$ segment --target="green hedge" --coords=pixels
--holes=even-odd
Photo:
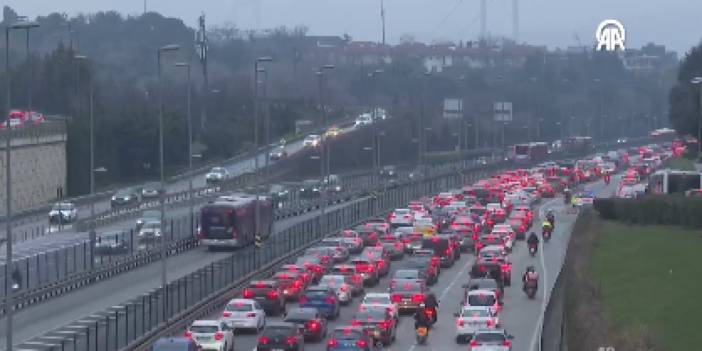
[[[604,219],[624,221],[633,224],[650,225],[677,225],[694,228],[702,228],[702,199],[698,198],[690,198],[679,196],[647,196],[642,198],[636,199],[606,198],[596,199],[594,203],[594,207]]]

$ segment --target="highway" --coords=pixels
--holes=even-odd
[[[535,351],[540,337],[540,325],[544,309],[548,301],[547,297],[554,284],[557,275],[563,263],[567,246],[576,215],[567,211],[562,198],[544,200],[539,209],[539,214],[543,219],[548,208],[556,212],[556,228],[551,241],[545,245],[542,241],[538,256],[533,258],[529,256],[524,242],[520,241],[510,255],[513,266],[513,286],[505,288],[504,308],[500,315],[501,325],[514,336],[513,351]],[[469,345],[455,343],[455,319],[452,314],[458,311],[463,294],[462,285],[469,280],[469,271],[474,259],[473,254],[463,254],[460,260],[451,268],[443,269],[439,281],[430,289],[440,299],[439,320],[430,333],[428,342],[424,345],[416,345],[412,316],[403,316],[398,326],[396,341],[390,346],[383,349],[400,351],[429,350],[435,351],[452,350],[467,350]],[[539,292],[534,300],[529,300],[521,290],[520,277],[528,265],[534,265],[540,274]],[[338,326],[349,325],[359,305],[361,298],[357,297],[350,305],[342,307],[340,317],[329,324],[330,330]],[[238,333],[235,337],[235,350],[255,350],[258,335],[247,333]],[[367,292],[385,292],[389,285],[389,281],[395,270],[402,266],[402,261],[394,261],[390,273],[374,288],[365,288]],[[603,182],[587,184],[588,189],[592,190],[599,196],[610,196],[615,185],[606,186]],[[326,350],[326,341],[319,343],[307,343],[304,350]],[[280,317],[269,317],[266,322],[282,321]],[[208,318],[218,319],[221,315],[215,314]],[[297,304],[289,303],[288,310]],[[541,221],[534,221],[536,227]]]
[[[152,263],[103,281],[55,298],[45,303],[40,303],[16,312],[14,319],[14,342],[18,343],[102,310],[107,306],[114,306],[154,289],[160,286],[160,262]],[[226,256],[240,253],[242,250],[232,252],[210,252],[203,248],[196,248],[168,258],[168,280],[172,281],[184,276]],[[320,211],[312,211],[303,215],[275,222],[274,232],[278,233],[295,224],[317,216]],[[5,319],[1,319],[0,324],[0,345],[4,345],[5,335]],[[329,211],[352,204],[353,202],[330,206]],[[251,246],[243,250],[252,250]]]

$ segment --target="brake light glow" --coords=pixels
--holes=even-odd
[[[215,340],[219,341],[223,339],[224,337],[224,333],[220,331],[219,331],[217,332],[216,332],[214,336]]]
[[[391,325],[391,322],[387,320],[383,321],[382,320],[379,324],[380,328],[385,329],[390,329]]]
[[[298,289],[302,288],[302,282],[299,280],[297,280],[293,282],[292,285],[293,288]]]
[[[222,315],[224,317],[231,317],[232,313],[228,311],[224,311]]]
[[[268,292],[266,296],[267,296],[268,299],[273,300],[278,298],[279,296],[277,291],[276,290],[272,290]]]
[[[192,332],[188,331],[185,331],[184,336],[185,338],[192,339]]]
[[[246,298],[252,298],[254,297],[254,293],[253,291],[249,289],[245,289],[243,292],[243,297]]]
[[[293,336],[290,336],[286,338],[286,344],[291,345],[296,345],[297,343],[297,338]]]
[[[505,340],[503,343],[504,346],[509,347],[511,346],[511,340]]]
[[[355,319],[351,321],[351,325],[354,326],[361,326],[361,322],[359,320],[355,320]]]
[[[471,340],[470,345],[472,347],[476,347],[478,346],[478,342],[475,340]]]
[[[329,304],[334,304],[336,300],[335,300],[333,296],[332,298],[331,296],[326,298],[325,297],[325,302]]]
[[[458,327],[463,327],[464,325],[464,320],[459,318],[456,322]]]
[[[422,303],[424,300],[424,294],[414,294],[411,299],[413,303]]]
[[[334,347],[338,346],[338,342],[337,340],[332,338],[328,340],[327,345],[329,347]]]
[[[391,300],[393,303],[397,303],[401,302],[401,296],[398,294],[392,294],[391,296]]]
[[[356,341],[356,346],[360,348],[365,348],[369,345],[368,344],[366,340],[360,340]]]
[[[265,336],[262,336],[258,338],[258,343],[262,345],[265,345],[269,343],[269,338]]]
[[[299,304],[305,304],[308,302],[308,298],[305,295],[301,295],[299,298]]]

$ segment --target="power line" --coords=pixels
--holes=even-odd
[[[455,4],[451,10],[444,17],[437,26],[433,32],[434,35],[445,23],[458,8],[463,2],[463,0],[457,0]]]

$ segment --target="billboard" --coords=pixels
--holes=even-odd
[[[443,114],[443,118],[450,119],[458,119],[463,118],[463,103],[462,99],[449,98],[444,100]]]
[[[495,102],[493,110],[494,114],[494,122],[511,122],[513,114],[513,107],[511,102]]]

